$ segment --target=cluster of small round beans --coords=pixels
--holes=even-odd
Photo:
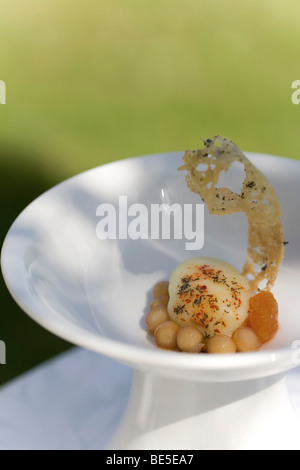
[[[165,280],[155,285],[153,292],[154,299],[150,306],[150,310],[146,317],[146,323],[149,333],[153,334],[157,346],[164,349],[178,351],[193,353],[205,352],[208,353],[229,353],[253,351],[257,350],[261,346],[261,342],[256,334],[251,328],[246,326],[238,328],[231,337],[224,335],[218,335],[206,338],[197,326],[185,326],[181,327],[176,323],[170,319],[168,312],[169,292],[169,283]]]

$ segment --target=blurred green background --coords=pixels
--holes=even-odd
[[[77,173],[110,161],[156,152],[183,150],[201,145],[200,138],[220,134],[233,140],[243,149],[300,159],[300,106],[292,105],[292,81],[299,79],[300,3],[296,0],[152,0],[26,0],[1,0],[0,31],[0,79],[7,83],[7,105],[0,105],[1,243],[13,221],[24,207],[37,196],[55,184]],[[0,367],[0,383],[4,383],[36,365],[70,347],[67,343],[46,332],[21,312],[9,295],[1,278],[0,290],[1,302],[0,338],[7,344],[7,365]]]

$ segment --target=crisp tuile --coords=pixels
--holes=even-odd
[[[187,150],[183,157],[184,165],[178,169],[188,171],[186,178],[187,184],[190,190],[200,195],[203,200],[207,205],[210,214],[224,215],[239,212],[245,212],[249,222],[248,237],[248,249],[247,258],[243,268],[242,274],[249,278],[250,285],[252,290],[257,290],[261,282],[265,281],[264,290],[270,291],[274,284],[284,256],[284,240],[283,227],[281,221],[281,207],[276,192],[266,177],[256,168],[233,142],[220,136],[204,141],[204,148],[197,150]],[[245,176],[240,194],[225,187],[217,187],[221,172],[228,171],[232,163],[238,161],[244,166]],[[198,169],[199,164],[203,164],[208,167],[203,171]]]

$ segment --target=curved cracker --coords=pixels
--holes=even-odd
[[[283,227],[281,221],[281,207],[276,192],[265,176],[256,168],[233,142],[220,136],[204,141],[205,148],[198,150],[187,150],[183,158],[184,164],[179,170],[188,170],[187,184],[191,191],[199,194],[208,207],[210,214],[226,215],[238,212],[245,212],[249,222],[248,237],[248,252],[246,261],[243,268],[243,275],[252,277],[250,284],[252,289],[256,290],[262,281],[266,281],[265,289],[270,290],[274,284],[284,255],[284,242]],[[222,171],[228,171],[231,165],[236,160],[244,166],[245,176],[241,192],[237,193],[225,187],[216,188]],[[197,169],[200,163],[208,166],[204,171]]]

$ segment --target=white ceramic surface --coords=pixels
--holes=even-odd
[[[149,207],[153,203],[200,203],[198,196],[190,192],[186,187],[184,173],[176,171],[181,162],[182,153],[168,153],[124,160],[96,168],[70,179],[47,192],[32,203],[18,218],[9,231],[2,250],[2,271],[11,294],[28,315],[50,331],[73,343],[104,354],[136,369],[179,380],[184,379],[203,382],[225,382],[251,379],[273,375],[295,366],[295,341],[300,340],[300,300],[299,296],[300,274],[299,198],[300,162],[266,155],[248,154],[252,161],[267,175],[277,191],[282,205],[285,236],[289,243],[284,261],[274,291],[280,310],[280,329],[275,339],[259,352],[231,355],[190,355],[158,350],[146,333],[144,320],[151,297],[152,286],[158,281],[167,278],[179,262],[192,256],[201,255],[223,259],[240,269],[245,261],[247,241],[247,223],[242,213],[223,217],[211,216],[205,211],[205,244],[200,252],[185,251],[185,240],[99,240],[96,235],[97,218],[96,209],[101,203],[112,203],[117,207],[120,195],[128,197],[128,204],[142,203]],[[233,168],[231,179],[238,175],[238,169]]]

